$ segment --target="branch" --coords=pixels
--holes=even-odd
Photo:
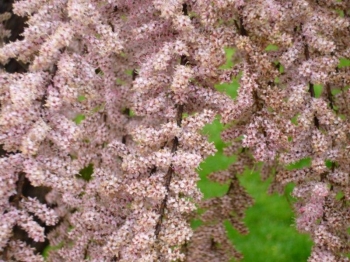
[[[168,194],[167,194],[163,200],[160,207],[160,212],[159,210],[160,215],[159,219],[155,228],[155,233],[157,239],[161,230],[162,222],[164,217],[168,196]],[[169,168],[165,177],[165,185],[164,185],[167,191],[168,192],[169,192],[170,185],[174,171],[172,164]],[[177,112],[176,121],[178,126],[181,127],[182,117],[184,105],[178,105],[177,108]],[[171,153],[176,153],[179,143],[178,139],[179,138],[175,137],[172,141],[173,145],[172,148]]]
[[[155,229],[155,235],[157,239],[158,239],[161,229],[162,223],[164,216],[168,197],[168,193],[163,200],[160,207],[159,213],[160,215],[157,223]],[[165,179],[165,187],[167,192],[169,193],[170,185],[174,171],[174,170],[172,165],[170,165],[166,174]],[[176,122],[178,127],[181,127],[182,117],[184,109],[184,105],[176,105],[177,109]],[[171,153],[174,154],[176,153],[179,143],[178,138],[175,136],[172,141],[172,146]],[[184,55],[182,55],[180,59],[180,64],[185,66],[188,62],[188,58]],[[184,15],[188,15],[188,8],[187,4],[183,4],[183,10],[182,10]]]

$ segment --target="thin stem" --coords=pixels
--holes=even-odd
[[[159,213],[160,215],[157,224],[155,228],[155,235],[157,239],[161,230],[162,223],[164,216],[168,197],[168,193],[163,200],[161,204]],[[169,192],[171,180],[174,173],[174,170],[172,164],[168,169],[168,170],[165,177],[165,185],[166,191]],[[176,121],[178,126],[181,127],[182,118],[183,110],[184,105],[178,105],[177,108],[177,112]],[[179,143],[178,139],[179,138],[175,137],[172,141],[173,145],[172,146],[171,152],[174,154],[177,150]]]
[[[174,169],[172,165],[171,164],[165,176],[165,187],[167,192],[168,192],[161,203],[160,207],[159,212],[160,215],[157,223],[155,229],[155,235],[157,239],[158,239],[165,213],[168,197],[170,189],[170,184],[174,173]],[[179,104],[177,105],[176,106],[177,110],[176,115],[176,122],[178,127],[181,127],[184,108],[183,104]],[[178,137],[175,136],[172,141],[172,145],[171,154],[175,154],[178,148],[179,142]],[[181,65],[185,65],[189,62],[187,57],[183,55],[180,59],[180,63]],[[188,15],[188,8],[187,4],[183,4],[183,11],[184,15]]]

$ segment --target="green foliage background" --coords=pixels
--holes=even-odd
[[[295,200],[289,195],[293,189],[293,183],[287,187],[283,196],[275,194],[268,196],[267,191],[270,181],[261,181],[259,173],[253,170],[247,170],[239,176],[239,180],[249,193],[255,200],[255,205],[247,210],[246,215],[245,222],[250,231],[249,235],[243,236],[239,234],[228,221],[225,224],[228,236],[238,250],[243,253],[244,257],[243,262],[283,262],[306,261],[311,252],[312,242],[308,235],[298,233],[295,228],[294,223],[295,216],[292,210],[292,204]],[[215,143],[218,153],[214,156],[208,158],[201,164],[198,172],[201,179],[198,184],[203,193],[205,198],[220,196],[227,192],[228,185],[223,186],[210,181],[205,177],[212,172],[225,169],[236,160],[235,156],[227,157],[222,154],[222,150],[225,145],[220,136],[223,127],[217,118],[212,124],[206,126],[202,131],[209,136],[209,140]],[[231,83],[219,84],[215,86],[218,91],[225,92],[235,100],[239,86],[239,75],[237,79],[233,79]],[[235,48],[225,48],[226,62],[220,69],[230,69],[233,65],[233,59],[235,52]],[[290,170],[310,166],[311,158],[306,158],[286,168]],[[338,68],[350,67],[350,60],[345,58],[340,58]],[[323,86],[315,83],[315,98],[320,97],[323,91]],[[273,45],[269,45],[265,50],[269,52],[278,50],[278,46]],[[193,221],[193,228],[199,225],[199,221]],[[297,125],[297,116],[290,120]],[[337,94],[337,89],[332,90],[333,95]],[[326,160],[326,166],[329,166]],[[347,90],[348,86],[344,88]]]
[[[262,182],[259,175],[256,171],[247,169],[239,178],[242,184],[255,200],[255,205],[247,210],[246,215],[245,222],[251,232],[248,235],[242,236],[234,229],[228,221],[225,224],[228,236],[235,246],[244,256],[243,262],[281,262],[306,261],[311,251],[312,242],[308,236],[298,233],[294,226],[294,216],[291,205],[293,200],[290,194],[293,188],[292,184],[287,187],[285,195],[281,196],[276,194],[268,195],[267,192],[270,180]],[[210,181],[205,177],[212,172],[225,169],[237,159],[233,156],[229,157],[224,156],[222,152],[224,144],[220,137],[220,133],[223,128],[219,121],[215,120],[212,124],[208,125],[204,128],[203,132],[209,136],[209,140],[215,143],[218,150],[217,154],[208,158],[201,164],[198,172],[201,179],[198,184],[205,198],[220,196],[227,192],[228,185],[223,186]],[[194,221],[193,226],[196,227],[199,223]],[[235,88],[233,83],[231,88]]]
[[[255,203],[253,207],[249,208],[246,212],[245,222],[251,232],[248,235],[242,236],[233,228],[229,221],[225,221],[225,225],[229,238],[235,246],[244,256],[243,262],[283,262],[306,261],[311,252],[312,243],[310,237],[306,235],[298,233],[294,225],[294,214],[292,210],[292,204],[293,200],[290,194],[293,189],[292,183],[287,187],[284,195],[282,196],[276,194],[268,195],[267,190],[271,181],[261,181],[259,173],[256,171],[247,169],[244,173],[239,176],[239,180],[249,193],[254,199]],[[220,196],[227,192],[228,185],[221,185],[213,182],[207,179],[207,175],[212,172],[225,169],[236,160],[235,156],[230,157],[224,156],[222,152],[225,145],[220,136],[223,127],[218,118],[212,124],[208,125],[203,129],[203,133],[208,135],[210,141],[214,142],[218,151],[215,156],[208,157],[200,166],[198,173],[201,179],[197,184],[203,193],[205,198]],[[226,93],[235,99],[239,88],[239,75],[237,79],[233,79],[231,83],[219,84],[215,86],[217,90]],[[230,48],[226,48],[226,62],[220,69],[227,69],[233,67],[232,59],[236,50]],[[311,159],[306,159],[289,167],[289,169],[300,168],[308,164]],[[273,51],[279,48],[274,46],[268,46],[266,51]],[[194,228],[201,223],[194,220],[193,225]],[[322,86],[319,91],[322,92]]]

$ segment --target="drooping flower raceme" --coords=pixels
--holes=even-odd
[[[0,259],[7,261],[44,261],[32,244],[48,240],[53,249],[49,253],[47,261],[225,261],[242,257],[228,240],[223,222],[228,220],[242,234],[249,233],[243,222],[244,210],[254,202],[240,184],[238,177],[244,169],[262,161],[261,178],[273,177],[271,189],[280,192],[289,181],[297,184],[292,195],[299,200],[295,204],[297,229],[310,234],[315,244],[309,261],[348,261],[344,255],[349,251],[349,179],[348,68],[338,63],[350,58],[349,37],[349,3],[345,1],[297,0],[287,1],[265,0],[252,1],[158,0],[133,1],[127,0],[21,0],[13,3],[13,13],[26,18],[26,26],[20,40],[8,42],[10,32],[6,26],[10,13],[0,14],[0,63],[4,66],[14,61],[23,68],[14,73],[0,67],[0,154],[0,221]],[[237,155],[237,161],[226,170],[208,175],[211,180],[230,186],[222,197],[204,200],[197,186],[199,164],[217,151],[200,130],[214,120],[217,115],[225,126],[222,137],[228,143],[224,153]],[[235,78],[240,84],[235,100],[215,88],[216,83],[229,83]],[[303,159],[310,159],[310,166],[295,170],[286,167]],[[195,217],[204,223],[193,231],[189,222]],[[227,67],[225,51],[235,49]],[[198,206],[203,212],[197,215]]]

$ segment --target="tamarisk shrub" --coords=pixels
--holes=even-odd
[[[28,18],[22,39],[11,43],[6,40],[9,34],[3,22],[0,27],[1,36],[0,63],[6,65],[12,58],[24,66],[25,72],[10,73],[0,70],[0,142],[5,152],[0,159],[1,211],[0,256],[3,261],[44,261],[27,239],[39,242],[47,240],[54,249],[49,252],[48,261],[228,261],[232,258],[242,258],[227,239],[223,221],[228,219],[240,233],[249,232],[242,222],[245,209],[253,203],[237,179],[245,167],[260,161],[264,163],[261,173],[263,178],[274,177],[271,190],[281,192],[288,182],[297,184],[292,194],[298,199],[295,205],[297,229],[310,234],[315,244],[309,261],[348,261],[350,212],[349,155],[348,68],[338,63],[349,58],[349,1],[263,0],[254,1],[158,0],[131,1],[127,0],[24,0],[13,3],[13,13]],[[201,132],[202,127],[214,120],[218,114],[226,128],[222,135],[228,145],[225,151],[228,155],[237,154],[238,160],[227,170],[209,175],[213,181],[229,184],[228,193],[221,197],[203,201],[196,184],[199,178],[196,171],[200,162],[217,151]],[[239,79],[240,85],[236,99],[216,90],[214,84],[231,82],[233,78]],[[50,188],[50,192],[41,200],[23,193],[26,180],[34,188]],[[232,67],[221,67],[225,62],[225,47],[235,48]],[[312,160],[307,168],[295,170],[287,169],[289,165],[307,158]],[[193,232],[188,222],[197,216],[204,223]],[[14,232],[19,228],[26,233],[26,240]],[[7,13],[0,16],[0,22],[6,21],[11,16]],[[196,214],[196,207],[201,207],[203,212]]]

